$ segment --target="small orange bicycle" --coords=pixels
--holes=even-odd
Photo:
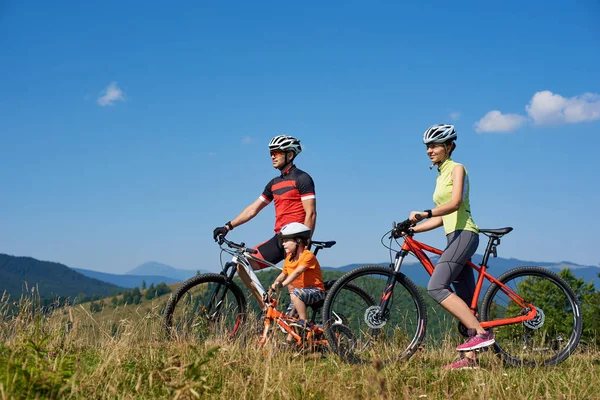
[[[582,328],[582,319],[579,300],[568,283],[556,274],[546,269],[538,267],[520,267],[509,270],[497,278],[489,274],[487,265],[490,255],[496,256],[501,237],[513,230],[509,227],[498,229],[479,229],[489,240],[480,266],[469,261],[465,264],[476,271],[476,287],[470,307],[475,316],[478,310],[482,327],[494,330],[496,342],[493,349],[509,364],[530,366],[558,364],[566,359],[575,349],[580,339]],[[442,251],[413,239],[410,220],[396,225],[382,237],[382,242],[390,251],[391,262],[389,266],[366,266],[355,269],[340,277],[328,292],[323,309],[324,324],[326,338],[336,338],[335,325],[342,324],[352,332],[353,341],[352,354],[345,348],[343,355],[356,361],[364,361],[376,359],[384,361],[405,360],[415,353],[425,336],[427,321],[426,307],[422,294],[414,283],[400,271],[404,259],[409,253],[415,256],[429,274],[433,273],[434,265],[424,251],[440,255]],[[368,306],[355,301],[352,291],[343,290],[349,284],[379,300],[379,304]],[[485,280],[489,285],[479,308],[478,301]],[[400,246],[399,250],[392,249],[392,239]],[[389,235],[390,245],[383,243],[384,238]],[[336,350],[334,340],[330,346]],[[467,334],[463,325],[461,333]],[[401,244],[396,239],[404,239]]]
[[[287,344],[294,344],[300,348],[305,348],[310,350],[323,351],[330,347],[324,333],[323,325],[315,323],[315,319],[319,311],[323,305],[323,300],[317,303],[308,307],[312,309],[312,317],[306,329],[296,326],[295,323],[298,322],[298,318],[276,310],[277,300],[275,296],[267,292],[264,298],[267,309],[264,320],[264,329],[258,343],[260,347],[268,341],[270,328],[278,326],[282,332],[290,334],[294,340]],[[337,324],[332,329],[335,347],[339,353],[346,354],[353,347],[353,336],[351,330],[342,324]],[[364,294],[353,290],[352,286],[345,290],[351,290],[359,296]],[[372,298],[367,299],[371,305],[376,304]]]

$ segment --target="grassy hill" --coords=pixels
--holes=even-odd
[[[40,314],[26,304],[18,308],[23,312],[9,318],[3,314],[0,326],[0,388],[5,398],[83,399],[98,398],[258,399],[271,398],[286,399],[290,398],[323,399],[352,397],[358,399],[525,399],[585,399],[598,397],[596,382],[600,379],[599,354],[596,349],[582,349],[557,366],[545,368],[508,368],[490,351],[479,354],[483,369],[463,371],[444,371],[440,368],[456,358],[454,347],[461,339],[455,335],[447,337],[440,343],[426,345],[407,361],[384,365],[377,363],[360,365],[345,362],[333,354],[297,350],[279,345],[283,337],[278,329],[271,330],[270,341],[263,347],[258,347],[256,341],[216,338],[205,342],[191,341],[169,341],[164,339],[160,312],[161,298],[135,305],[114,309],[106,308],[105,313],[91,313],[82,305],[55,310],[51,315]],[[0,300],[0,311],[5,308]]]
[[[73,299],[80,294],[90,296],[97,295],[105,297],[123,290],[121,287],[85,276],[62,264],[54,262],[42,261],[29,257],[18,257],[4,254],[0,254],[0,292],[5,292],[14,298],[18,298],[25,292],[35,288],[43,300],[57,297]]]

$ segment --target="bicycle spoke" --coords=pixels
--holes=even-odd
[[[188,284],[184,283],[181,288],[181,293],[175,293],[167,306],[165,318],[165,325],[169,334],[180,340],[204,340],[209,337],[229,337],[237,331],[244,315],[244,308],[240,300],[241,293],[237,293],[225,284],[225,279],[217,275],[206,274],[206,278],[201,275],[192,279],[192,283]]]
[[[362,362],[367,362],[379,359],[385,361],[407,358],[413,353],[424,336],[425,314],[424,307],[415,296],[422,300],[418,291],[410,281],[399,281],[394,288],[386,310],[380,310],[379,302],[385,289],[391,270],[380,267],[364,267],[353,271],[339,279],[340,283],[335,285],[328,296],[325,306],[326,326],[330,329],[340,324],[349,329],[354,338],[353,347],[353,358]],[[370,303],[356,293],[347,289],[348,284],[358,288],[375,300]],[[328,341],[332,333],[328,332]]]

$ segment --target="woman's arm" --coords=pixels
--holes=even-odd
[[[439,227],[443,225],[443,221],[441,216],[439,217],[433,217],[425,221],[418,224],[412,228],[415,233],[425,232]]]

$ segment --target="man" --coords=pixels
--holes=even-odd
[[[254,256],[275,264],[285,259],[285,251],[277,235],[283,226],[292,222],[304,223],[314,233],[316,221],[316,203],[314,183],[310,175],[294,166],[295,157],[302,151],[300,141],[292,136],[280,135],[273,138],[269,144],[272,165],[282,173],[270,181],[266,186],[261,196],[246,208],[236,217],[222,226],[214,229],[213,236],[216,242],[219,235],[225,236],[231,230],[247,222],[253,218],[274,199],[275,207],[275,236],[255,247],[258,252]],[[262,300],[245,270],[238,265],[237,270],[240,277],[262,306]],[[267,264],[251,261],[252,269],[257,270],[267,267]]]

